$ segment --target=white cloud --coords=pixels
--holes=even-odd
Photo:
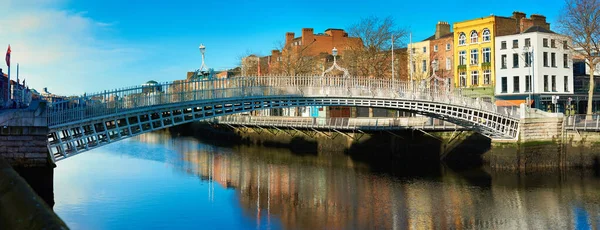
[[[21,63],[21,79],[26,78],[29,85],[39,90],[43,87],[48,87],[50,91],[62,94],[79,94],[84,91],[99,90],[98,85],[107,85],[105,76],[114,75],[117,68],[133,62],[142,56],[140,49],[120,41],[110,39],[114,31],[111,27],[116,23],[98,21],[86,16],[86,12],[73,12],[60,8],[63,2],[59,0],[7,0],[0,2],[0,8],[3,12],[0,16],[0,57],[5,52],[6,46],[10,43],[12,51],[11,60],[13,69],[12,78],[16,78],[15,69],[16,63]],[[6,67],[2,60],[1,65],[6,73]],[[114,84],[110,87],[118,86],[120,84]]]

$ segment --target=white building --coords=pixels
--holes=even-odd
[[[573,94],[573,74],[571,53],[569,49],[571,42],[569,37],[558,34],[539,26],[533,26],[519,34],[503,36],[497,36],[495,43],[496,77],[495,94],[496,98],[502,100],[511,100],[511,104],[517,105],[524,102],[532,93],[535,107],[545,109],[551,102],[551,96],[564,96]],[[533,74],[533,83],[530,79]]]

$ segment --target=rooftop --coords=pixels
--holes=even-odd
[[[529,28],[524,31],[523,33],[539,32],[546,33],[554,33],[552,34],[556,33],[552,31],[543,27],[539,26],[533,26]]]

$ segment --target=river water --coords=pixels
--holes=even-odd
[[[381,169],[379,164],[357,161],[346,155],[327,153],[298,155],[284,149],[241,146],[233,147],[219,147],[203,143],[188,137],[174,137],[165,133],[151,133],[109,145],[59,162],[54,175],[55,212],[73,229],[587,229],[600,227],[600,178],[593,172],[573,171],[554,173],[548,172],[523,175],[508,173],[496,173],[481,169],[457,172],[445,166],[434,167],[423,170],[396,170]]]

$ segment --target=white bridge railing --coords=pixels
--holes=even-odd
[[[84,95],[53,103],[49,105],[49,127],[78,122],[85,119],[131,112],[154,106],[159,106],[203,100],[222,101],[253,97],[271,97],[275,98],[292,97],[311,97],[366,98],[395,99],[436,102],[491,112],[504,116],[519,119],[519,110],[515,107],[498,107],[492,103],[462,96],[457,92],[453,92],[437,87],[425,87],[423,83],[419,84],[395,80],[355,77],[348,78],[329,76],[271,76],[267,77],[239,77],[223,79],[201,80],[190,81],[186,80],[125,88]]]

